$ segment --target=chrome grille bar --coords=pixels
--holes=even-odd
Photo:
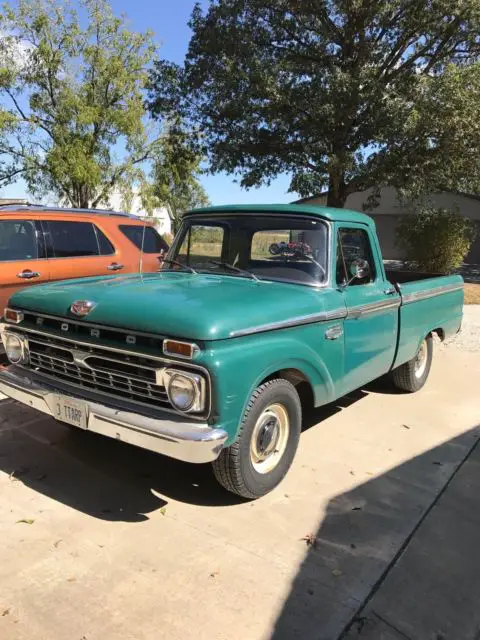
[[[149,407],[170,406],[165,387],[157,382],[157,373],[162,367],[154,360],[149,360],[148,356],[129,354],[122,357],[96,346],[83,347],[77,348],[75,344],[54,336],[39,336],[31,334],[29,337],[30,367],[39,373],[85,389],[106,393],[111,396],[130,400]]]

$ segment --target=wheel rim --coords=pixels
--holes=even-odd
[[[265,408],[255,424],[252,435],[250,449],[250,454],[252,465],[257,472],[263,474],[268,473],[276,467],[283,456],[287,445],[290,428],[290,423],[287,410],[283,405],[276,403]]]
[[[427,365],[428,357],[428,349],[426,340],[424,340],[421,345],[416,357],[415,362],[415,375],[417,378],[421,378],[425,371]]]

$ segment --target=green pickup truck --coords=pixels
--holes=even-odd
[[[394,386],[411,393],[423,387],[431,367],[434,332],[442,339],[459,331],[463,317],[463,278],[385,270],[372,218],[354,211],[299,205],[205,207],[188,213],[158,273],[88,278],[38,286],[13,295],[5,312],[0,332],[11,365],[0,373],[0,392],[74,427],[95,432],[191,463],[213,463],[214,475],[225,488],[247,498],[258,498],[273,489],[283,478],[294,460],[302,427],[302,409],[321,406],[388,373]]]

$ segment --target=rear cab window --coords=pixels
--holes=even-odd
[[[141,251],[143,245],[143,252],[147,254],[159,254],[163,251],[168,251],[168,245],[153,226],[133,225],[129,225],[123,224],[119,226],[120,231]]]

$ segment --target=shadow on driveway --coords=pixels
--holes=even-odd
[[[456,472],[466,460],[479,441],[480,429],[479,425],[465,433],[408,461],[330,500],[325,515],[316,532],[312,533],[306,541],[306,554],[274,626],[271,639],[334,640],[338,638],[367,638],[373,640],[471,640],[480,636],[469,634],[475,619],[480,626],[478,568],[471,567],[471,590],[463,591],[463,629],[446,636],[439,632],[432,635],[405,635],[385,625],[379,633],[365,634],[368,629],[363,629],[365,619],[358,615],[367,599],[376,591],[389,570],[399,557]],[[425,579],[425,584],[417,590],[424,596],[415,604],[417,617],[423,616],[428,627],[437,603],[446,597],[447,601],[455,597],[456,586],[453,580],[441,597],[433,595],[438,584],[434,579]],[[464,565],[479,555],[470,555],[471,549],[463,548],[463,539],[455,535],[455,513],[451,514],[449,546],[457,549]],[[438,576],[449,569],[435,554],[443,553],[432,547],[432,564],[438,565]],[[408,595],[400,589],[389,597],[394,601],[403,597],[408,603]],[[472,508],[474,504],[471,488],[469,493]],[[441,618],[444,612],[436,610],[437,618]],[[431,561],[424,557],[424,561],[428,566]],[[476,525],[470,530],[477,533]]]
[[[0,403],[0,469],[16,478],[32,489],[93,517],[114,521],[139,522],[148,519],[148,514],[166,505],[168,498],[195,505],[225,507],[245,502],[241,498],[227,492],[216,482],[210,465],[188,464],[95,434],[69,428],[8,400]],[[356,391],[326,406],[305,412],[303,431],[313,427],[336,413],[349,407],[368,395],[367,391]],[[2,429],[2,418],[7,410],[10,416]]]

